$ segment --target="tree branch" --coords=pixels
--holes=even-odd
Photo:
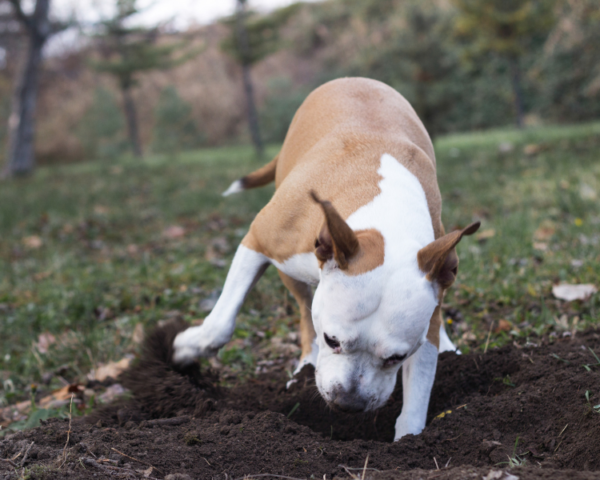
[[[18,20],[28,29],[32,29],[32,21],[30,17],[24,13],[22,9],[20,0],[8,0],[15,10],[15,14]]]

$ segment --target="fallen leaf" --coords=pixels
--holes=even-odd
[[[538,144],[528,144],[523,148],[523,152],[528,156],[532,156],[537,154],[538,153],[542,150],[542,147]]]
[[[106,215],[109,213],[109,209],[107,207],[100,205],[95,205],[93,211],[94,209],[94,213],[98,215]]]
[[[552,291],[553,295],[557,298],[565,301],[584,300],[597,292],[596,286],[592,284],[561,284],[553,286]]]
[[[101,365],[97,368],[90,371],[87,376],[88,380],[95,380],[101,382],[110,377],[115,379],[125,370],[131,365],[132,358],[126,357],[117,362],[110,362],[104,365]]]
[[[132,339],[133,343],[136,344],[141,344],[144,339],[144,328],[142,323],[138,323],[135,327],[133,332]]]
[[[543,251],[547,251],[548,249],[548,244],[543,242],[533,242],[533,248],[537,250]]]
[[[549,220],[544,220],[539,226],[534,233],[534,239],[540,241],[545,241],[551,238],[556,232],[556,224]]]
[[[50,346],[56,342],[56,337],[48,332],[44,332],[39,335],[37,340],[34,344],[35,348],[41,353],[43,354],[47,353]]]
[[[40,272],[33,275],[33,279],[36,281],[40,281],[47,278],[52,275],[52,272],[50,271],[43,271],[45,272]]]
[[[173,225],[166,228],[163,233],[163,236],[170,239],[176,239],[181,238],[186,235],[184,234],[186,233],[184,228],[180,226],[174,225]]]
[[[153,467],[151,465],[150,467],[142,472],[144,477],[145,478],[149,478],[151,475],[153,471]]]
[[[491,238],[495,236],[495,229],[487,229],[478,233],[476,236],[477,241],[482,242],[486,241]]]
[[[105,392],[98,396],[98,399],[104,403],[109,403],[119,396],[125,394],[127,390],[120,384],[117,383],[112,385],[107,388]]]
[[[43,242],[42,238],[36,235],[32,235],[23,238],[23,244],[28,248],[32,249],[36,249],[40,248],[43,244]]]
[[[504,319],[500,319],[498,323],[498,327],[494,330],[494,333],[507,332],[509,332],[512,328],[512,323]]]

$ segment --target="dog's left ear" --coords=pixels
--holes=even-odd
[[[442,289],[446,289],[454,282],[457,274],[458,264],[458,257],[455,250],[455,247],[464,235],[471,235],[477,231],[480,226],[480,222],[475,222],[463,229],[454,231],[439,238],[420,250],[417,255],[418,263],[420,270],[427,274],[427,279],[432,282],[436,281]]]

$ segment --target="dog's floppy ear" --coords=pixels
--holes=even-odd
[[[475,222],[463,229],[454,231],[439,238],[420,250],[417,255],[419,268],[426,274],[429,281],[436,281],[440,287],[444,289],[449,287],[455,280],[457,274],[458,264],[458,257],[455,250],[455,247],[464,235],[471,235],[477,231],[480,226],[480,222]]]
[[[315,254],[322,263],[334,257],[337,264],[343,270],[348,267],[348,262],[359,250],[360,246],[357,238],[354,232],[329,201],[321,200],[313,190],[310,193],[314,201],[320,205],[324,213],[326,220],[315,243]]]

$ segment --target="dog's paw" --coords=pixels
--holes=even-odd
[[[412,418],[406,418],[407,416],[403,418],[402,413],[398,418],[396,422],[395,429],[395,434],[394,441],[397,441],[403,437],[410,434],[414,435],[418,435],[423,431],[424,427],[424,423]]]
[[[180,365],[190,364],[199,357],[211,357],[216,355],[224,343],[214,341],[206,334],[206,330],[201,326],[189,328],[176,336],[173,345],[174,349],[173,358],[173,362]]]

